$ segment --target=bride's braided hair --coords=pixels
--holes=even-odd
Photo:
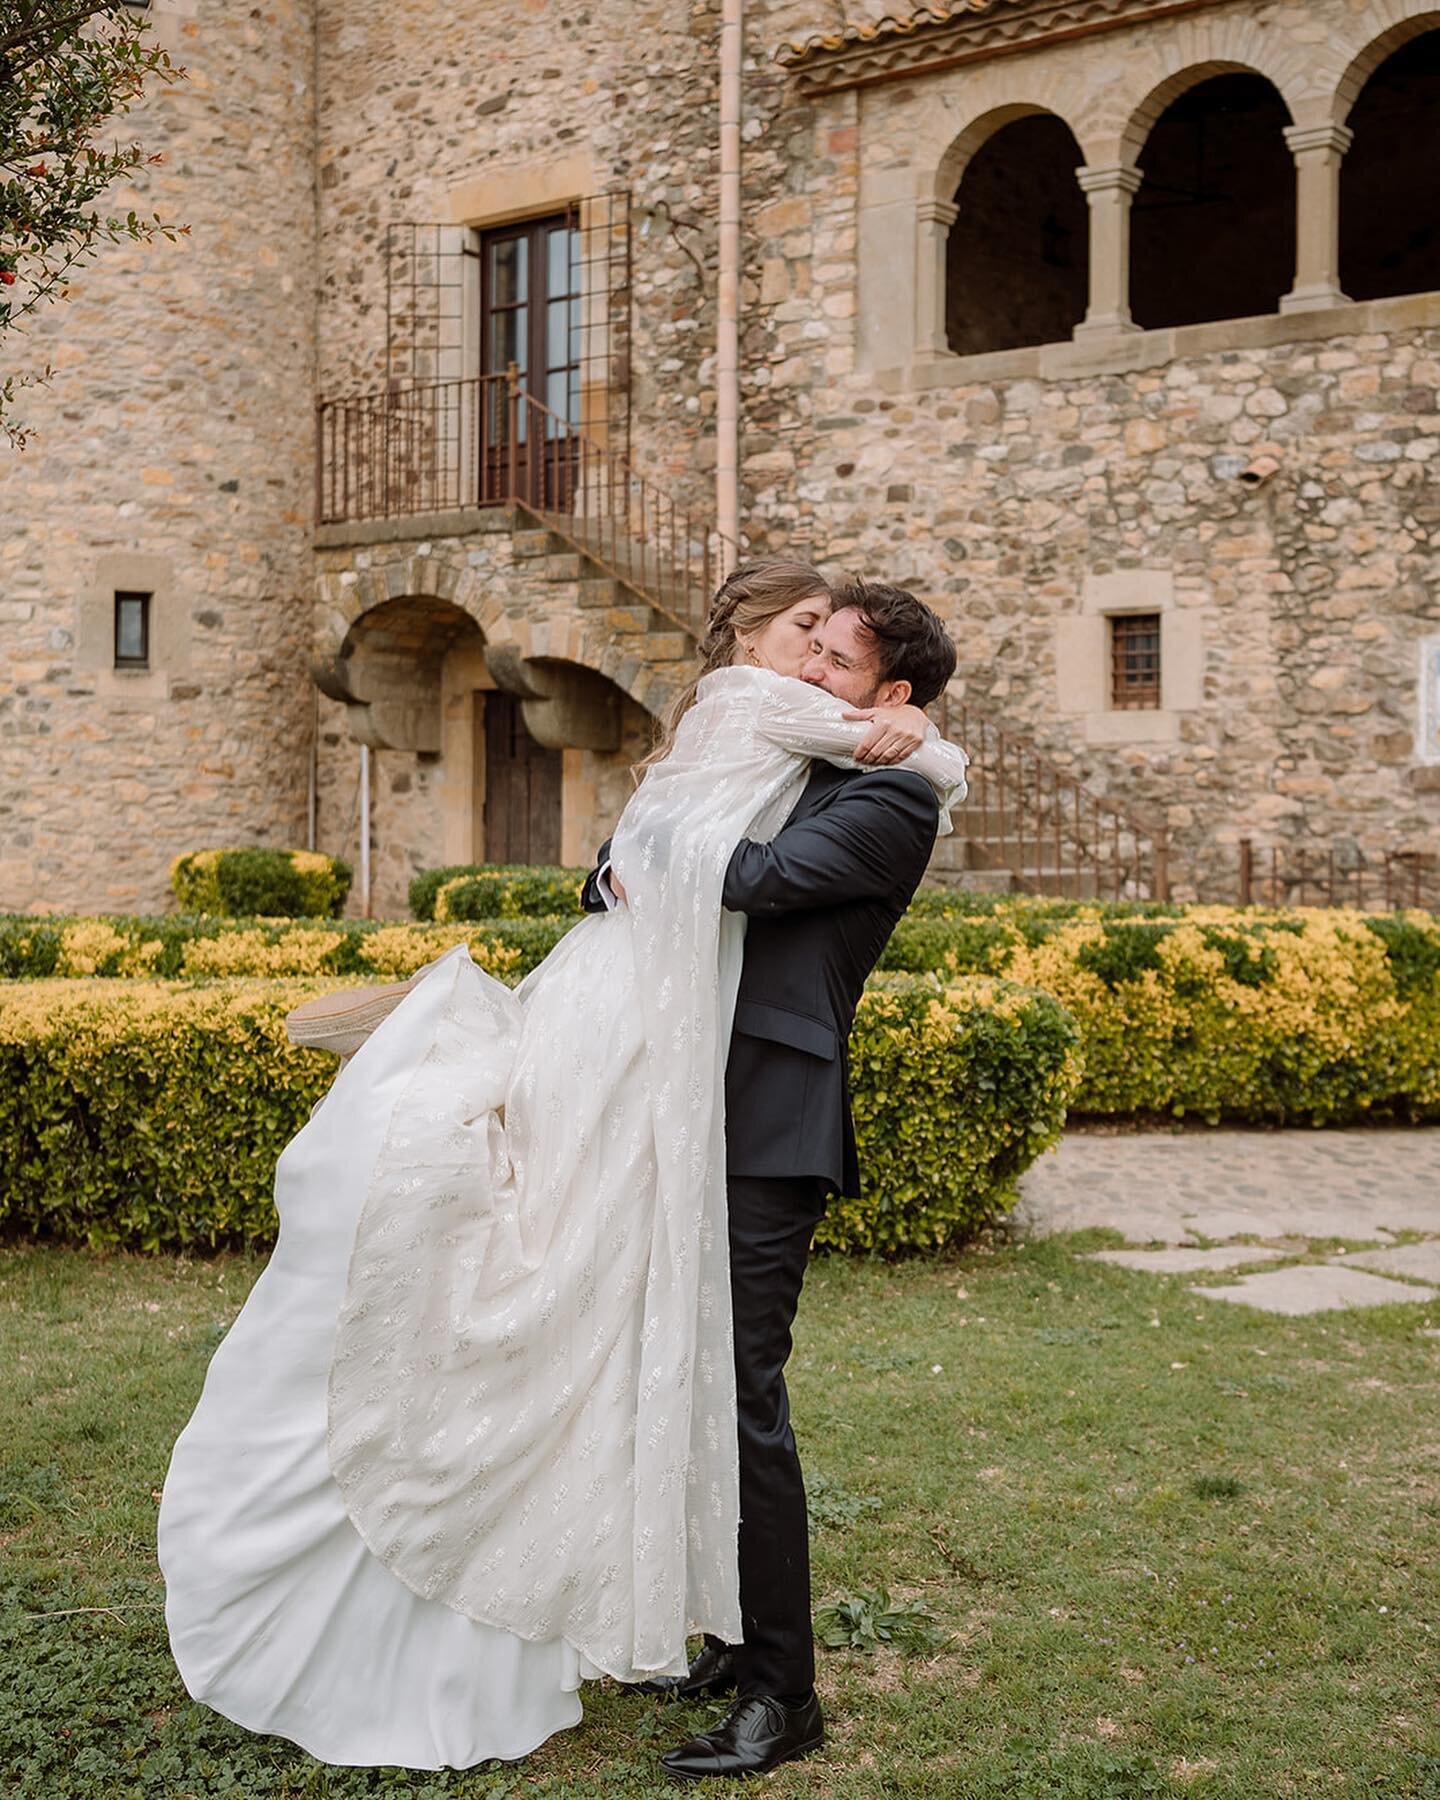
[[[794,558],[761,558],[737,568],[717,590],[709,610],[706,632],[700,644],[700,669],[663,714],[654,748],[633,770],[638,782],[647,769],[668,755],[681,720],[694,703],[699,682],[707,675],[736,661],[737,632],[752,633],[805,599],[821,595],[829,602],[831,592],[823,576],[811,566]]]

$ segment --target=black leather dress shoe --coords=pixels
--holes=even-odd
[[[741,1697],[719,1724],[662,1756],[662,1764],[673,1777],[688,1780],[758,1775],[819,1749],[824,1741],[823,1719],[817,1696],[813,1693],[805,1700],[792,1706],[773,1696],[749,1695]]]
[[[636,1691],[678,1701],[690,1701],[714,1697],[733,1692],[736,1686],[735,1656],[732,1648],[707,1642],[694,1659],[685,1677],[661,1677],[635,1684]]]

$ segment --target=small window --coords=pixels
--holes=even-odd
[[[1158,709],[1161,703],[1160,682],[1160,614],[1113,615],[1110,620],[1111,648],[1111,704],[1114,709]]]
[[[147,669],[149,664],[150,617],[151,593],[116,591],[115,596],[115,637],[114,666],[118,669]]]

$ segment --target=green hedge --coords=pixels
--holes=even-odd
[[[557,866],[499,865],[449,866],[421,872],[409,885],[409,909],[416,920],[480,920],[573,914],[579,910],[579,894],[589,870]],[[444,889],[445,905],[439,904]]]
[[[157,1250],[269,1241],[275,1230],[271,1193],[276,1157],[334,1076],[334,1058],[287,1044],[284,1013],[324,985],[313,982],[216,982],[202,988],[133,980],[18,983],[0,993],[0,1231],[61,1241]],[[931,1248],[967,1234],[1011,1201],[1017,1174],[1059,1134],[1078,1071],[1073,1024],[1051,997],[1003,981],[881,977],[862,1002],[853,1041],[857,1130],[871,1188],[862,1202],[836,1202],[819,1239],[832,1248],[893,1252]]]
[[[1099,904],[921,891],[881,958],[881,969],[916,974],[1003,976],[1054,993],[1081,1026],[1086,1072],[1072,1110],[1108,1118],[1166,1114],[1259,1123],[1342,1123],[1379,1115],[1422,1122],[1440,1119],[1440,920],[1431,914]],[[371,979],[403,976],[463,938],[483,967],[510,981],[528,974],[576,920],[572,915],[433,924],[337,922],[0,918],[0,976],[357,976]]]
[[[351,920],[325,922],[266,919],[228,920],[195,916],[72,918],[56,916],[0,915],[0,978],[12,980],[100,977],[211,979],[225,977],[296,977],[325,975],[393,979],[405,977],[458,942],[467,941],[478,964],[499,977],[516,981],[532,970],[577,921],[576,916],[433,925]]]
[[[175,858],[170,871],[171,885],[181,908],[188,912],[229,917],[338,918],[343,911],[353,876],[347,863],[317,852],[245,848],[198,851]]]
[[[833,1199],[815,1239],[822,1248],[887,1253],[936,1249],[965,1238],[1014,1201],[1019,1175],[1059,1137],[1082,1070],[1076,1025],[1050,995],[1015,983],[978,977],[952,979],[891,973],[872,977],[860,1004],[850,1042],[853,1111],[866,1192],[860,1199]]]
[[[1372,915],[1343,910],[1135,906],[1001,899],[977,906],[944,897],[911,909],[880,959],[882,968],[992,974],[1038,985],[1059,998],[1081,1027],[1086,1073],[1072,1110],[1106,1117],[1165,1113],[1257,1123],[1343,1123],[1380,1115],[1420,1122],[1440,1119],[1440,919],[1422,911]]]

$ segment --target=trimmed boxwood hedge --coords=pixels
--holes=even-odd
[[[155,1251],[270,1241],[276,1229],[271,1197],[275,1160],[332,1079],[334,1058],[287,1043],[284,1013],[324,983],[220,981],[201,986],[124,979],[36,981],[0,990],[0,1232]],[[1078,1073],[1075,1027],[1052,997],[1005,981],[882,976],[862,1002],[852,1043],[857,1131],[871,1186],[864,1200],[836,1202],[820,1236],[829,1248],[895,1252],[929,1249],[962,1237],[1010,1203],[1018,1174],[1059,1134]]]
[[[1440,918],[1420,912],[1367,915],[1353,912],[1059,902],[921,891],[881,958],[882,970],[1004,976],[1055,993],[1081,1025],[1087,1071],[1072,1110],[1107,1117],[1161,1114],[1264,1123],[1340,1123],[1377,1115],[1417,1121],[1440,1120]],[[484,967],[510,981],[526,975],[577,920],[571,915],[430,925],[306,924],[276,921],[0,919],[0,976],[109,975],[148,976],[343,975],[390,978],[408,973],[463,938]]]
[[[1440,918],[1422,911],[1369,915],[1344,910],[1102,905],[1096,903],[1001,900],[976,908],[947,905],[948,896],[910,909],[881,958],[882,968],[1002,975],[1042,987],[1060,999],[1081,1026],[1086,1072],[1073,1111],[1107,1116],[1164,1113],[1264,1123],[1344,1123],[1379,1114],[1419,1122],[1440,1119]]]
[[[409,905],[416,920],[480,920],[572,914],[580,911],[579,893],[589,870],[559,866],[497,864],[447,867],[424,871],[410,882]]]
[[[233,917],[263,916],[329,918],[342,914],[352,881],[352,870],[346,862],[317,852],[252,848],[202,850],[177,857],[170,867],[171,885],[181,908],[193,913]]]
[[[226,920],[194,916],[78,918],[0,914],[0,979],[112,977],[208,979],[230,977],[362,976],[371,979],[400,979],[463,940],[479,965],[502,979],[519,980],[540,962],[578,920],[577,916],[432,925],[351,920],[326,922],[267,919]]]

